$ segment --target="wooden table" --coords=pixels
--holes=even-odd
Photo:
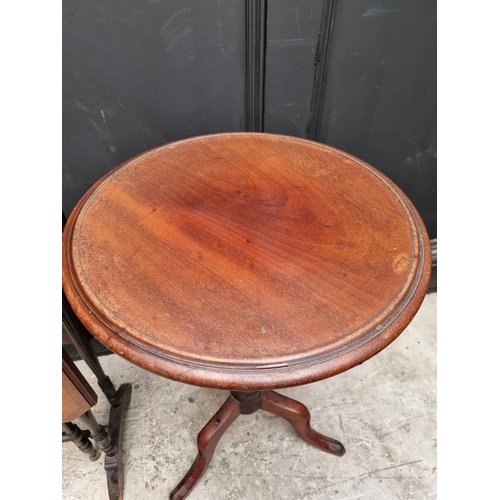
[[[229,398],[198,435],[198,455],[192,467],[170,497],[178,500],[186,497],[207,467],[219,439],[239,414],[248,414],[263,409],[288,419],[304,440],[339,457],[346,451],[341,443],[311,430],[307,407],[272,390],[321,380],[356,366],[381,351],[399,335],[414,317],[425,296],[430,278],[431,254],[426,230],[415,208],[398,187],[373,167],[348,154],[325,145],[292,137],[255,133],[227,133],[193,138],[155,148],[126,162],[97,182],[80,201],[69,219],[63,235],[63,288],[76,314],[101,343],[123,357],[149,371],[187,384],[231,390]]]

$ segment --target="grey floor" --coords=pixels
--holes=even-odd
[[[389,347],[362,365],[330,379],[299,387],[278,391],[305,403],[310,409],[314,429],[343,441],[348,452],[341,458],[326,454],[302,441],[287,422],[264,411],[238,418],[221,440],[209,468],[190,496],[189,500],[250,499],[370,500],[427,499],[436,498],[436,316],[437,294],[430,294],[406,331]],[[104,368],[117,386],[125,381],[133,384],[132,400],[127,416],[124,440],[125,500],[164,500],[189,468],[196,454],[196,435],[227,397],[226,391],[199,388],[171,381],[149,373],[114,355],[100,358]],[[63,461],[62,487],[64,500],[106,500],[108,496],[102,456],[98,462],[92,462],[71,443],[64,443],[62,447]],[[109,407],[86,363],[78,362],[78,366],[98,393],[99,401],[93,412],[101,423],[107,423]]]

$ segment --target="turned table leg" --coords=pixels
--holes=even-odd
[[[122,458],[125,415],[131,400],[131,384],[122,384],[116,394],[119,404],[115,407],[111,406],[108,426],[104,427],[99,424],[90,409],[78,418],[88,429],[83,430],[75,424],[71,422],[63,424],[63,442],[72,441],[95,462],[103,451],[105,456],[104,466],[107,477],[109,500],[122,500],[124,479],[123,474],[123,463]],[[96,448],[93,442],[97,444]]]
[[[69,440],[74,442],[77,447],[83,452],[89,455],[90,460],[95,461],[99,459],[100,455],[100,450],[96,448],[93,444],[83,432],[77,425],[70,422],[66,423],[63,423],[62,426],[63,431]]]
[[[96,443],[101,450],[107,455],[114,455],[117,451],[117,447],[112,441],[110,436],[102,426],[98,424],[91,410],[88,410],[87,412],[79,417],[81,421],[88,429],[92,438]]]

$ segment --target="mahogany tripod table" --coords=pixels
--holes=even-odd
[[[158,147],[129,160],[98,181],[81,200],[69,218],[63,237],[63,287],[70,304],[85,326],[110,350],[147,370],[179,382],[231,391],[229,398],[198,435],[198,455],[190,470],[171,494],[171,499],[185,499],[206,469],[220,438],[237,416],[263,409],[287,419],[304,440],[338,457],[346,453],[342,443],[311,430],[307,407],[272,390],[319,381],[354,367],[380,352],[404,330],[420,307],[427,291],[431,268],[431,252],[425,228],[415,208],[399,188],[379,171],[347,153],[315,142],[284,136],[256,133],[226,133],[192,138]]]

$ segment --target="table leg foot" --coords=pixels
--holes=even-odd
[[[341,442],[323,435],[313,430],[310,425],[310,414],[306,406],[297,401],[272,391],[265,391],[261,400],[261,408],[267,411],[282,417],[289,421],[294,427],[300,437],[311,444],[329,453],[339,456],[343,456],[346,450]]]
[[[240,403],[231,396],[230,396],[218,411],[200,432],[197,439],[198,453],[196,458],[189,471],[173,491],[170,496],[170,500],[181,500],[187,497],[208,467],[216,447],[220,439],[225,432],[240,414]]]
[[[131,400],[131,394],[132,386],[128,382],[127,384],[122,384],[116,394],[119,402],[119,406],[110,408],[109,423],[108,427],[112,445],[110,448],[110,452],[105,454],[105,468],[107,479],[109,500],[123,500],[123,489],[124,481],[122,456],[125,415]]]

